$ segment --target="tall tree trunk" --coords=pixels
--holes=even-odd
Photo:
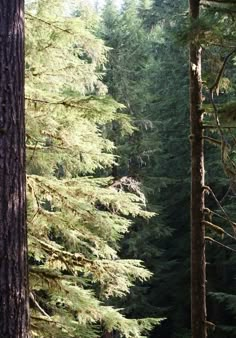
[[[206,298],[205,281],[206,277],[205,262],[205,230],[203,222],[204,218],[204,148],[203,139],[202,116],[201,103],[202,105],[202,90],[201,67],[201,48],[198,42],[190,42],[190,104],[191,142],[191,308],[192,338],[204,338],[207,336],[206,327]],[[199,18],[200,4],[200,0],[189,0],[190,18],[192,21]]]
[[[28,338],[28,288],[27,255],[26,217],[25,196],[25,133],[24,110],[24,0],[1,0],[0,3],[0,337],[5,338]]]

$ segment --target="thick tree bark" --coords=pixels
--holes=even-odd
[[[203,139],[202,116],[201,103],[202,105],[202,91],[201,68],[201,46],[196,42],[190,42],[190,105],[191,143],[191,308],[192,338],[204,338],[207,336],[206,327],[206,297],[205,282],[206,278],[205,261],[205,230],[203,222],[204,218],[204,150]],[[199,18],[200,0],[189,0],[190,17],[191,21]]]
[[[27,254],[26,218],[25,195],[25,133],[24,110],[24,0],[1,0],[0,3],[0,337],[5,338],[28,338],[28,287]]]

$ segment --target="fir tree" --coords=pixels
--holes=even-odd
[[[131,224],[131,218],[138,216],[148,220],[153,214],[145,210],[143,196],[137,192],[133,193],[125,192],[122,183],[118,188],[111,177],[105,177],[106,171],[118,162],[113,154],[114,144],[104,137],[108,126],[115,120],[124,134],[132,134],[133,128],[129,118],[121,112],[117,115],[116,110],[123,107],[106,94],[106,88],[102,81],[104,63],[107,50],[102,41],[92,34],[94,15],[88,8],[80,7],[75,17],[64,17],[60,15],[62,8],[57,1],[49,3],[42,0],[29,4],[27,11],[26,80],[26,92],[27,106],[28,190],[29,206],[28,211],[29,233],[30,274],[31,282],[30,295],[32,306],[31,314],[32,334],[37,337],[99,337],[103,331],[110,332],[116,329],[122,337],[141,337],[141,333],[152,326],[157,320],[129,320],[111,306],[106,306],[101,301],[111,297],[121,297],[128,293],[135,280],[146,280],[152,275],[143,267],[141,261],[130,259],[120,259],[118,255],[119,247],[118,241],[124,236]],[[102,172],[104,177],[99,178]]]

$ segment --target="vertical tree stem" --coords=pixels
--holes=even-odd
[[[205,265],[205,229],[203,221],[204,219],[204,148],[203,139],[202,116],[201,103],[202,105],[202,91],[201,68],[201,48],[198,41],[190,42],[190,111],[191,137],[191,311],[192,333],[192,338],[204,338],[207,336],[206,323],[206,295],[205,282],[206,278]],[[191,21],[198,19],[200,10],[200,0],[189,0],[190,18]]]
[[[28,287],[27,254],[26,216],[25,177],[25,132],[24,109],[24,0],[1,0],[0,3],[0,337],[5,338],[28,338]]]

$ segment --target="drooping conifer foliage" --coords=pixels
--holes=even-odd
[[[96,24],[96,17],[89,7],[81,5],[74,15],[68,15],[62,1],[29,1],[26,10],[27,25],[26,62],[26,102],[27,122],[28,208],[31,318],[32,335],[36,337],[101,337],[102,333],[116,330],[123,337],[141,337],[141,333],[159,321],[155,319],[129,320],[111,306],[105,306],[103,302],[110,297],[123,297],[136,280],[144,281],[150,278],[151,273],[145,269],[139,260],[118,258],[119,241],[129,229],[133,216],[148,220],[153,214],[145,210],[145,200],[137,188],[136,193],[126,192],[123,183],[114,182],[112,177],[107,177],[106,171],[117,164],[117,158],[113,155],[114,143],[105,137],[107,132],[114,121],[119,126],[121,134],[131,135],[134,129],[128,116],[122,113],[123,106],[107,95],[106,87],[102,81],[107,49],[102,41],[94,36],[93,31]]]

